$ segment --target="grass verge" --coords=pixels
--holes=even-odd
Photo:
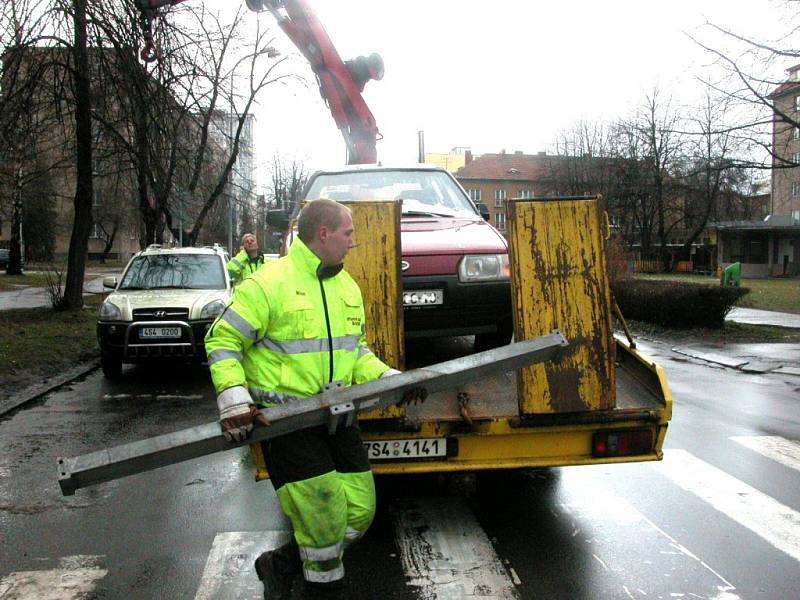
[[[743,279],[741,285],[750,289],[750,293],[743,297],[736,305],[742,307],[796,313],[800,314],[800,278]],[[679,281],[712,285],[719,285],[718,279],[706,276],[687,274],[641,274],[636,276],[637,279],[647,279]]]
[[[21,275],[8,275],[3,272],[0,275],[0,291],[9,291],[14,289],[19,286],[36,287],[45,287],[47,284],[45,272],[35,272],[25,273]]]
[[[84,309],[76,311],[55,311],[47,307],[0,311],[0,394],[10,396],[22,389],[73,366],[99,356],[95,332],[98,308],[103,299],[101,295],[86,296]]]
[[[693,342],[704,342],[724,344],[747,343],[800,343],[800,330],[772,326],[744,324],[728,321],[722,329],[695,328],[689,329],[669,329],[661,326],[639,321],[626,321],[635,339],[638,336],[653,338],[661,341],[678,343]]]

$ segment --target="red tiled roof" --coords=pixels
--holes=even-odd
[[[793,91],[800,91],[800,81],[788,81],[781,84],[773,91],[768,95],[768,98],[773,99],[784,95],[789,93]]]
[[[559,157],[544,155],[531,155],[512,153],[501,153],[499,154],[484,154],[475,158],[468,164],[457,171],[455,175],[460,179],[531,180],[539,179],[547,174],[553,163]]]

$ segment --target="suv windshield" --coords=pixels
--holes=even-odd
[[[134,258],[126,272],[118,289],[165,289],[169,288],[188,289],[225,289],[225,280],[222,263],[218,256],[210,255],[183,254],[153,254]]]
[[[448,174],[438,171],[416,170],[379,170],[321,174],[313,180],[306,194],[306,199],[315,199],[324,198],[338,201],[361,200],[403,199],[403,215],[420,215],[476,217],[476,212],[471,202],[458,185]]]

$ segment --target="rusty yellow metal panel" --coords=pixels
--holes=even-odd
[[[400,267],[401,252],[400,235],[401,204],[396,200],[386,201],[365,201],[343,202],[352,212],[355,231],[356,247],[351,250],[345,260],[345,268],[360,286],[364,300],[366,319],[366,333],[369,346],[377,356],[394,368],[403,370],[405,365],[401,274]],[[359,419],[380,418],[392,418],[404,415],[404,410],[393,407],[385,410],[372,412],[362,415]]]
[[[575,199],[513,201],[509,203],[508,216],[513,301],[516,339],[528,339],[560,329],[571,344],[560,361],[534,365],[521,371],[519,386],[520,411],[524,414],[572,412],[612,408],[615,402],[614,346],[611,316],[610,291],[604,246],[605,240],[605,222],[602,197]]]

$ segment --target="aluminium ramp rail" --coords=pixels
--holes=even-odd
[[[474,382],[488,375],[520,369],[532,364],[558,358],[568,342],[559,331],[550,334],[464,357],[409,371],[363,384],[346,387],[334,387],[302,401],[292,402],[261,410],[272,425],[254,427],[252,434],[245,442],[227,442],[222,435],[218,421],[74,457],[58,459],[59,482],[63,495],[72,495],[78,489],[214,453],[247,445],[313,426],[326,425],[333,431],[343,419],[349,425],[359,412],[383,408],[401,402],[404,392],[421,386],[431,393]]]

